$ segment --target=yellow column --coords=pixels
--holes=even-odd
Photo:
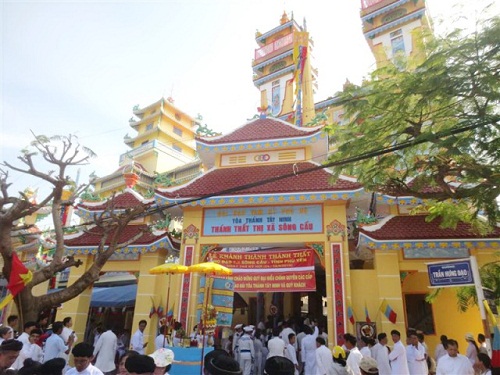
[[[71,317],[73,322],[73,329],[78,338],[78,342],[83,342],[86,328],[92,292],[92,286],[83,291],[83,292],[73,299],[63,303],[61,308],[57,312],[57,320],[61,321],[66,317]],[[76,260],[81,260],[82,264],[78,268],[74,267],[71,268],[67,285],[69,286],[76,282],[79,277],[86,272],[93,262],[93,256],[89,255],[83,256],[75,256]]]
[[[375,250],[375,256],[376,278],[378,284],[379,296],[379,309],[384,299],[385,299],[392,309],[396,312],[397,316],[396,324],[391,323],[382,312],[377,311],[377,323],[381,322],[377,332],[386,332],[390,337],[390,330],[397,329],[401,334],[402,341],[404,344],[406,335],[405,328],[405,318],[400,277],[400,270],[398,250]]]
[[[144,342],[149,344],[145,350],[146,354],[154,352],[154,340],[157,334],[158,322],[158,318],[155,314],[150,320],[149,315],[154,300],[156,308],[161,302],[164,306],[166,302],[165,298],[166,292],[164,275],[153,275],[149,273],[150,269],[164,263],[165,261],[165,251],[158,251],[154,253],[145,253],[140,256],[140,261],[138,283],[136,301],[131,335],[135,333],[141,320],[146,320],[148,324],[144,332]]]

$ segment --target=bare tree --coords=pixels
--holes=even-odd
[[[118,243],[121,233],[131,220],[144,213],[145,207],[141,205],[117,214],[114,209],[114,199],[107,200],[106,210],[92,219],[92,230],[98,230],[102,237],[92,264],[89,268],[75,283],[64,289],[47,295],[33,296],[32,291],[33,287],[50,279],[57,273],[71,267],[77,267],[82,264],[72,256],[65,256],[63,225],[61,211],[65,206],[74,204],[76,197],[89,186],[87,185],[75,186],[74,182],[66,175],[70,167],[89,164],[89,160],[96,155],[91,150],[80,145],[74,135],[49,137],[34,134],[34,140],[29,149],[23,150],[18,158],[22,165],[18,166],[5,161],[0,164],[0,204],[0,253],[4,261],[3,276],[8,279],[11,271],[13,247],[12,230],[20,230],[16,224],[21,219],[34,214],[43,207],[50,206],[53,225],[53,238],[56,242],[55,251],[51,263],[45,267],[33,271],[33,279],[15,299],[22,321],[35,320],[40,312],[56,306],[77,296],[96,281],[103,266],[115,251],[134,242],[142,233],[138,234],[124,243]],[[9,170],[29,175],[46,182],[51,187],[50,192],[37,203],[22,192],[17,196],[10,196],[8,191],[12,184],[9,181]],[[35,161],[39,156],[55,170],[44,172],[38,167],[40,160]],[[63,190],[72,187],[72,196],[68,199],[63,199]]]

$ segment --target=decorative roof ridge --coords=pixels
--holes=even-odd
[[[197,159],[195,160],[187,163],[172,169],[165,171],[159,174],[166,174],[171,173],[182,170],[187,169],[194,166],[198,164],[202,164],[202,163],[201,159]]]
[[[250,125],[255,122],[263,119],[259,117],[250,120],[243,124],[233,129],[231,132],[224,134],[208,138],[196,137],[196,141],[203,143],[216,141],[220,139],[228,136],[245,127]],[[312,133],[317,130],[321,130],[324,126],[320,125],[313,127],[298,127],[288,122],[278,118],[266,117],[265,119],[279,122],[283,125],[285,125],[291,129],[299,131],[304,133],[303,136],[308,135]],[[239,142],[227,142],[233,144],[238,144],[247,143],[250,141],[243,141]],[[285,137],[288,138],[294,138],[292,137]],[[256,141],[255,139],[250,142]],[[280,139],[279,137],[275,139]]]
[[[382,219],[376,223],[372,225],[366,225],[362,227],[362,230],[366,232],[372,232],[376,231],[380,229],[389,221],[395,217],[397,216],[395,215],[390,215]]]
[[[355,183],[359,183],[358,182],[357,178],[351,176],[343,175],[345,174],[340,174],[339,177],[339,179]],[[323,166],[323,164],[312,160],[304,160],[306,161],[301,161],[301,163],[309,163],[318,166]],[[334,174],[333,173],[332,169],[328,167],[324,167],[323,170],[330,174]],[[295,164],[293,163],[287,163],[290,164]]]
[[[212,172],[218,169],[215,165],[209,169],[186,183],[185,184],[172,187],[168,188],[161,188],[155,189],[159,192],[164,193],[173,193],[176,191],[186,187],[193,183],[199,179],[200,179]]]
[[[135,197],[140,203],[145,204],[149,204],[154,202],[154,198],[146,198],[136,191],[131,188],[126,187],[126,188],[117,194],[116,193],[115,198],[124,194],[129,193]],[[91,201],[84,201],[77,206],[78,209],[84,209],[85,207],[89,208],[96,207],[104,205],[112,199],[113,199],[113,197],[109,197],[109,198],[103,201],[96,201],[98,202]]]
[[[67,240],[77,238],[81,236],[86,233],[82,230],[79,230],[78,232],[67,234],[64,235],[64,240]],[[92,226],[95,227],[95,225]]]
[[[94,182],[100,182],[110,178],[113,177],[121,175],[126,172],[123,170],[126,168],[130,168],[130,164],[126,164],[121,166],[120,166],[114,171],[102,177],[96,178]],[[135,172],[146,175],[150,177],[154,177],[156,175],[147,171],[142,165],[143,164],[134,161],[134,172]]]
[[[302,31],[302,29],[298,23],[293,19],[292,19],[287,22],[278,26],[277,26],[270,30],[258,36],[256,39],[257,42],[261,42],[264,39],[266,39],[274,34],[291,26],[294,25],[300,30]]]
[[[425,8],[421,8],[423,9],[418,9],[414,11],[392,21],[386,24],[379,26],[364,33],[365,38],[374,38],[378,34],[382,33],[382,32],[398,25],[402,23],[412,19],[417,18],[425,14],[426,10]]]
[[[144,204],[148,204],[154,202],[154,199],[150,198],[146,198],[143,196],[138,192],[132,189],[133,188],[126,187],[122,193],[122,194],[129,193],[131,194],[138,200],[142,203]]]
[[[379,15],[386,13],[410,1],[408,0],[397,0],[394,2],[386,5],[370,12],[364,13],[366,14],[360,18],[364,22],[368,20],[368,19],[372,19]],[[363,11],[368,11],[369,8],[367,8]]]
[[[151,108],[163,103],[173,108],[179,112],[187,116],[192,120],[195,118],[180,109],[168,100],[166,99],[162,96],[159,100],[142,108],[138,108],[138,109],[133,111],[134,114],[138,113],[142,113],[146,111]]]

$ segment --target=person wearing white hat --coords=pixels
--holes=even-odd
[[[156,368],[153,374],[156,375],[161,375],[165,374],[168,375],[168,372],[170,369],[174,360],[174,353],[172,350],[165,348],[160,348],[151,354],[150,357],[152,357],[155,363]]]
[[[477,343],[475,341],[474,337],[471,333],[467,333],[465,336],[465,340],[467,341],[468,345],[466,349],[466,356],[469,360],[473,366],[477,361],[477,357],[479,350]]]
[[[239,342],[239,352],[240,362],[239,360],[241,370],[243,371],[243,375],[249,375],[252,373],[253,361],[255,357],[255,353],[254,344],[250,334],[254,331],[251,327],[248,326],[244,328],[244,334],[240,337]]]
[[[233,355],[235,360],[239,363],[239,340],[243,333],[243,324],[238,324],[234,326],[235,332],[233,335],[233,345],[232,349]]]

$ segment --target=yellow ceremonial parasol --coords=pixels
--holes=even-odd
[[[202,342],[201,363],[200,374],[203,374],[204,358],[205,338],[206,316],[206,312],[208,307],[208,303],[210,298],[210,282],[211,284],[210,276],[229,276],[233,274],[232,270],[224,266],[214,262],[204,262],[202,263],[194,264],[188,267],[188,272],[205,274],[207,277],[205,288],[205,310],[201,312],[202,323]]]
[[[173,274],[184,273],[188,272],[188,267],[186,266],[174,263],[167,263],[151,268],[149,271],[150,274]]]
[[[169,307],[170,285],[170,278],[172,274],[184,274],[189,272],[188,267],[186,266],[175,263],[167,263],[151,268],[149,271],[150,274],[168,274],[167,291],[166,309],[167,317],[166,323],[168,323],[168,319],[170,312]],[[165,326],[165,331],[163,343],[163,348],[165,345],[167,334],[167,330]],[[173,309],[172,311],[172,321],[173,319]]]
[[[204,262],[202,263],[195,264],[188,267],[188,272],[195,272],[213,276],[217,275],[222,276],[229,276],[233,274],[232,270],[226,267],[214,262]]]

